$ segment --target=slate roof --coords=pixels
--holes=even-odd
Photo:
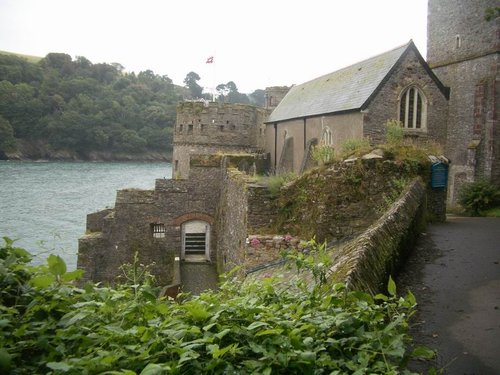
[[[372,96],[376,93],[397,63],[402,59],[408,49],[413,48],[427,69],[427,65],[419,53],[412,41],[406,44],[384,53],[299,85],[293,86],[269,117],[266,123],[278,122],[286,120],[361,109],[366,107]],[[436,79],[432,72],[428,69],[431,75]]]

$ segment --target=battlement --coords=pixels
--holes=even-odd
[[[216,145],[244,147],[263,147],[263,134],[265,129],[264,122],[268,112],[265,109],[248,105],[227,103],[203,102],[180,102],[177,107],[177,119],[174,134],[174,145],[184,143],[206,145]]]
[[[265,122],[269,113],[267,109],[250,105],[229,103],[184,101],[177,105],[177,118],[173,138],[173,178],[187,178],[190,170],[190,156],[196,154],[202,154],[206,155],[213,154],[249,153],[262,152],[265,147]]]

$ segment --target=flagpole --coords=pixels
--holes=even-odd
[[[212,70],[213,82],[210,92],[211,90],[212,98],[212,102],[215,102],[215,76],[216,78],[215,69],[215,64],[214,60],[215,52],[214,54],[208,57],[206,61],[206,64],[208,64],[212,65]]]
[[[215,98],[216,86],[215,87],[216,81],[216,77],[215,60],[215,50],[212,56],[213,60],[212,67],[212,80],[213,78],[212,87],[212,102],[215,102]]]

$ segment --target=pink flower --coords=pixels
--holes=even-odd
[[[284,236],[284,241],[287,242],[291,241],[293,238],[290,234],[288,234]]]
[[[254,238],[250,241],[250,245],[255,248],[256,247],[261,244],[260,240],[256,238]]]

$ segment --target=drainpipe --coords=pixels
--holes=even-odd
[[[277,161],[277,123],[275,123],[274,126],[274,169],[276,173]]]
[[[303,121],[303,145],[305,151],[306,149],[307,144],[306,137],[306,118],[304,118]]]

